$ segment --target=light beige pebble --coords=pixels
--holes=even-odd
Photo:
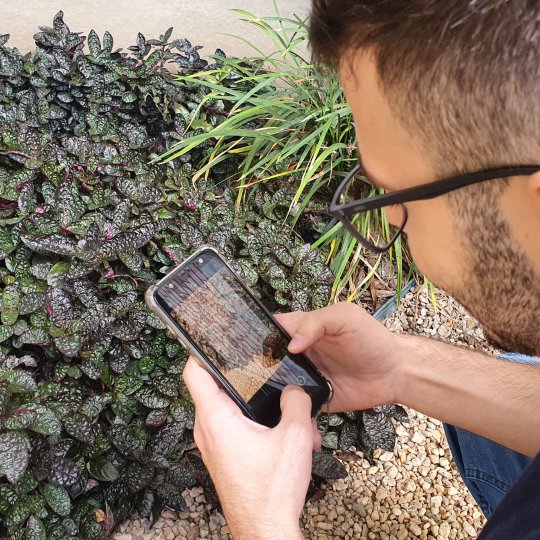
[[[465,533],[472,537],[476,537],[476,530],[468,521],[464,521],[462,526]]]
[[[382,462],[386,462],[391,461],[394,457],[394,456],[393,452],[384,452],[384,453],[380,455],[379,460]]]
[[[439,530],[439,536],[444,539],[445,539],[449,538],[451,529],[449,523],[446,521],[442,521],[444,522],[440,523]]]
[[[184,526],[184,524],[182,521],[178,521],[180,522],[177,522],[173,529],[178,535],[182,535],[187,536],[187,530]]]
[[[383,487],[379,487],[376,491],[376,498],[378,501],[382,501],[386,499],[388,496],[388,491]]]
[[[397,540],[405,540],[407,539],[409,535],[409,531],[405,528],[401,528],[397,533]]]
[[[417,487],[414,481],[415,480],[409,479],[404,486],[404,489],[410,492],[415,492]]]
[[[170,509],[166,509],[162,512],[161,517],[162,519],[167,520],[175,520],[178,518],[177,513]]]

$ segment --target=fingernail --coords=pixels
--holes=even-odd
[[[289,348],[292,348],[297,349],[303,346],[303,345],[305,341],[303,337],[299,335],[294,335],[289,345]]]

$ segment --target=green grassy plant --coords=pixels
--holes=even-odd
[[[276,16],[261,18],[242,10],[235,10],[247,23],[255,26],[267,35],[276,49],[270,54],[265,54],[243,38],[239,38],[253,47],[256,55],[248,60],[220,57],[211,69],[178,77],[178,83],[199,93],[200,103],[192,112],[187,137],[161,156],[163,162],[180,159],[204,143],[213,147],[200,163],[193,180],[206,179],[226,163],[234,162],[238,166],[229,168],[228,184],[236,185],[236,207],[249,203],[254,190],[261,182],[286,181],[294,187],[294,194],[290,200],[289,217],[283,225],[294,227],[306,207],[314,200],[327,205],[336,187],[356,162],[356,141],[351,111],[345,100],[336,74],[323,72],[306,59],[308,35],[306,22],[297,16],[283,17],[275,4]],[[332,300],[345,299],[353,300],[368,288],[382,258],[367,263],[365,250],[341,225],[328,217],[328,225],[314,245],[328,255],[327,262],[335,276]],[[374,228],[388,235],[388,224],[383,214],[377,213],[358,221],[357,226],[367,237]],[[224,116],[214,125],[200,119],[207,107],[216,103],[224,104]],[[403,256],[401,245],[397,244],[390,254],[398,275],[398,292],[402,284]],[[367,183],[363,195],[375,194],[377,190]]]

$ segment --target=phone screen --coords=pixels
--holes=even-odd
[[[279,418],[279,396],[283,388],[289,384],[300,385],[311,395],[317,410],[329,396],[329,389],[324,379],[304,355],[291,355],[287,349],[289,338],[257,302],[227,265],[209,249],[203,252],[188,264],[176,271],[160,285],[155,294],[156,300],[183,333],[230,384],[258,417],[265,416],[267,421],[276,422]]]

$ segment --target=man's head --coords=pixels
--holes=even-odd
[[[354,115],[359,147],[364,168],[373,181],[392,191],[426,183],[454,175],[503,165],[540,164],[540,3],[530,0],[313,0],[309,35],[316,60],[339,70],[341,81]],[[405,231],[416,263],[427,276],[455,296],[485,325],[489,335],[505,348],[540,354],[540,172],[532,176],[498,179],[465,188],[433,200],[406,204],[410,217]]]

